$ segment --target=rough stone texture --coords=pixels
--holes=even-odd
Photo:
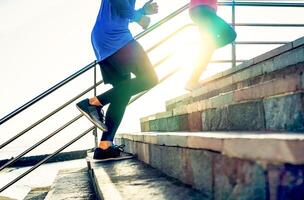
[[[266,199],[266,184],[264,172],[262,168],[256,164],[251,162],[237,159],[235,159],[220,155],[216,155],[213,159],[214,159],[214,172],[213,170],[214,178],[214,199],[218,200],[227,199],[257,199],[261,200]]]
[[[230,130],[259,131],[265,130],[265,124],[264,119],[265,121],[263,106],[263,102],[261,101],[250,101],[245,103],[230,105],[228,107],[228,120],[230,128]]]
[[[150,130],[150,126],[149,128],[150,124],[149,126],[149,121],[144,121],[146,122],[141,122],[141,131],[144,132],[149,132]]]
[[[234,94],[233,92],[229,92],[227,93],[218,95],[218,96],[211,98],[209,100],[212,108],[217,108],[234,103]]]
[[[269,198],[267,199],[274,200],[303,200],[304,198],[304,165],[297,165],[299,166],[287,164],[282,166],[270,165],[267,168],[268,182],[269,194]]]
[[[179,131],[180,123],[179,117],[177,116],[173,116],[175,117],[171,117],[167,119],[168,129],[168,131]]]
[[[216,154],[211,152],[206,151],[194,150],[189,149],[188,158],[189,159],[188,164],[190,167],[191,172],[188,174],[192,174],[193,178],[193,187],[194,187],[199,190],[206,196],[205,200],[212,199],[213,199],[213,177],[212,170],[213,172],[212,165],[212,157]]]
[[[141,200],[145,199],[154,200],[166,199],[183,200],[198,200],[205,199],[204,194],[186,185],[175,179],[168,177],[163,173],[141,162],[139,162],[133,159],[110,162],[94,163],[93,167],[93,171],[97,181],[97,186],[100,190],[102,199],[107,200]]]
[[[233,139],[225,139],[223,143],[223,149],[222,153],[231,157],[236,157],[245,159],[256,160],[261,160],[274,163],[284,163],[284,162],[297,164],[304,163],[304,156],[303,152],[304,146],[303,140],[293,140],[291,141],[287,139],[286,140],[282,139],[278,140],[272,139],[255,139],[235,138]]]
[[[301,88],[304,88],[304,73],[302,72],[301,71],[300,77],[301,81],[300,79],[301,84]]]
[[[230,126],[228,122],[228,112],[227,107],[225,107],[221,108],[207,109],[207,110],[202,112],[202,130],[205,131],[214,131],[225,130],[229,130]]]
[[[168,148],[163,148],[161,154],[161,165],[162,163],[161,169],[164,173],[170,176],[181,180],[183,171],[181,170],[183,169],[182,162],[182,148],[174,147],[170,147]]]
[[[173,117],[167,118],[167,127],[168,125],[167,131],[182,131],[189,130],[188,121],[188,116],[186,115],[178,115]]]
[[[302,37],[292,42],[293,46],[293,48],[299,47],[299,46],[303,45],[304,47],[304,37]]]
[[[162,166],[162,159],[161,154],[163,150],[165,147],[157,145],[150,145],[152,144],[149,145],[150,151],[150,162],[149,164],[153,167],[161,170]]]
[[[293,47],[292,48],[292,43],[288,43],[286,44],[276,48],[261,55],[254,58],[254,64],[264,61],[270,58],[274,57],[283,53],[287,51],[292,49]]]
[[[137,154],[136,154],[138,158],[139,159],[146,163],[150,163],[150,151],[149,144],[141,143],[138,142],[137,145]]]
[[[268,165],[266,161],[252,161],[245,159],[236,158],[202,149],[193,149],[149,144],[149,164],[170,176],[177,178],[183,182],[191,185],[195,188],[200,190],[204,197],[203,199],[245,199],[256,199],[260,200],[267,199],[277,199],[281,200],[289,199],[302,200],[304,196],[304,165],[297,165],[285,164],[278,161]],[[282,147],[276,147],[273,143],[265,141],[260,148],[262,149],[266,146],[273,147],[278,150]],[[253,147],[248,145],[249,150],[256,149],[260,146]],[[297,149],[298,157],[301,153],[301,150]],[[136,142],[136,146],[145,144]],[[137,148],[137,151],[143,151],[142,148]],[[293,138],[288,135],[285,138]],[[246,148],[240,146],[240,150]],[[290,146],[297,146],[294,143]],[[282,154],[279,150],[277,154]]]
[[[159,145],[174,146],[185,147],[187,144],[187,139],[186,135],[182,134],[162,134],[157,137],[157,144]]]
[[[223,139],[214,138],[200,137],[192,136],[188,136],[187,141],[187,147],[189,148],[200,149],[204,149],[218,152],[222,152],[223,148]]]
[[[300,131],[298,132],[304,131],[304,101],[303,96],[304,98],[303,92],[294,94],[282,96],[270,98],[264,100],[264,104],[266,124],[266,130],[273,131],[273,130],[290,131]]]
[[[290,65],[294,65],[296,64],[304,61],[304,46],[303,46],[296,48],[278,56],[274,58],[273,64],[277,70],[288,66]]]
[[[201,131],[202,129],[202,114],[203,113],[199,112],[188,113],[188,118],[189,130],[193,132],[196,131]]]
[[[158,121],[160,120],[157,119],[149,121],[149,130],[152,131],[159,131],[159,126],[157,125],[159,125]]]
[[[53,199],[60,200],[72,199],[81,200],[95,200],[96,198],[93,187],[90,182],[89,175],[87,169],[76,169],[72,170],[66,170],[60,171],[55,180],[55,181],[45,199],[48,200],[55,200]]]
[[[31,189],[31,190],[23,200],[44,200],[47,194],[50,189],[50,187],[43,187],[41,188],[35,188]],[[4,198],[0,197],[1,200],[5,200]]]
[[[157,121],[158,122],[158,126],[157,124],[159,131],[161,131],[166,132],[168,129],[168,122],[167,118],[162,118]]]
[[[237,102],[249,100],[255,100],[261,98],[268,97],[284,93],[290,92],[294,92],[300,89],[301,88],[300,84],[300,76],[296,74],[294,75],[289,76],[279,79],[277,79],[261,83],[262,84],[257,84],[253,86],[235,91],[234,95],[235,99]]]

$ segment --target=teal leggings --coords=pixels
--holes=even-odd
[[[227,45],[228,44],[232,43],[235,39],[237,34],[236,33],[232,27],[216,14],[216,11],[208,6],[198,6],[190,10],[190,15],[192,20],[198,25],[201,32],[203,34],[209,33],[213,38],[215,44],[215,48],[220,48]]]

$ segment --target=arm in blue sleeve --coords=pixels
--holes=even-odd
[[[134,8],[130,5],[129,0],[110,0],[110,1],[112,5],[118,12],[121,17],[130,19],[132,21],[139,21],[143,14],[143,11],[144,10],[140,9],[136,11],[135,12]]]

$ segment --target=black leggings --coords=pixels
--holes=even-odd
[[[114,137],[123,117],[127,105],[131,97],[134,95],[151,88],[158,83],[158,78],[146,53],[139,43],[133,40],[114,54],[99,63],[103,72],[102,74],[104,79],[108,79],[108,82],[112,84],[114,87],[97,97],[103,106],[109,104],[105,117],[105,123],[108,129],[108,130],[103,133],[101,140],[104,141],[113,141]],[[131,78],[131,73],[135,74],[135,78]]]

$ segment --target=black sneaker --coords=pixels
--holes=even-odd
[[[87,117],[90,121],[100,129],[103,131],[107,131],[107,128],[104,122],[104,114],[101,106],[94,106],[89,104],[89,99],[86,99],[76,104],[76,106],[83,115]]]
[[[93,159],[101,159],[99,160],[103,159],[116,158],[120,157],[122,152],[124,152],[124,145],[116,146],[118,145],[114,145],[105,150],[101,149],[102,148],[97,148],[95,149]]]

